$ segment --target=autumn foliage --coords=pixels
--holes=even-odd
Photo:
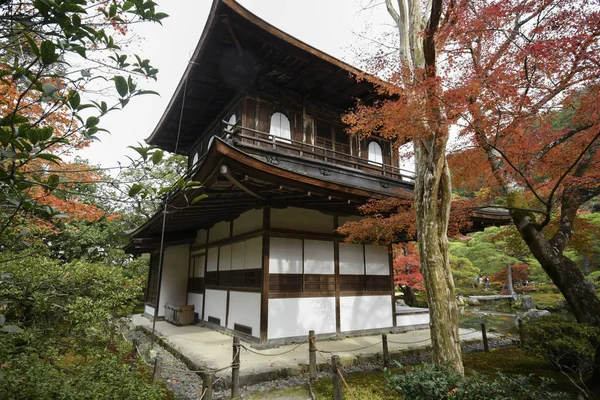
[[[394,250],[394,259],[393,263],[394,273],[394,284],[398,286],[404,286],[418,290],[425,290],[423,279],[423,276],[420,271],[420,265],[418,249],[415,243],[404,243],[404,244],[396,246]]]
[[[529,280],[529,264],[519,264],[517,265],[511,265],[512,273],[512,278],[514,283],[521,281],[525,281]],[[490,281],[504,284],[506,280],[507,272],[507,266],[499,271],[490,276]]]

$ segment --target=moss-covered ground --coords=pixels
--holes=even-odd
[[[492,380],[498,372],[508,375],[527,375],[534,374],[531,382],[535,383],[542,377],[551,378],[557,382],[555,386],[556,390],[573,394],[574,399],[577,393],[566,377],[554,370],[543,358],[526,353],[516,346],[511,346],[498,349],[494,349],[488,353],[477,353],[465,354],[463,360],[467,375],[473,371],[486,375]],[[398,393],[387,390],[383,371],[375,373],[357,373],[344,377],[353,395],[346,395],[346,399],[377,400],[399,400]],[[274,390],[266,392],[254,394],[247,398],[255,400],[274,400],[285,399],[298,400],[308,398],[306,385],[291,388]],[[331,379],[321,379],[312,386],[316,399],[328,400],[332,398],[333,388]],[[394,369],[393,372],[402,373],[402,369]]]

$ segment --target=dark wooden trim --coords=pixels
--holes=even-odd
[[[392,309],[393,323],[393,327],[397,327],[396,311],[395,304],[395,287],[394,280],[393,257],[393,247],[391,244],[389,247],[389,265],[391,285],[391,289],[392,297],[391,295]]]
[[[206,284],[203,292],[202,303],[202,311],[201,320],[204,320],[205,314],[206,294]],[[208,249],[206,249],[205,254],[204,276],[205,282],[206,282],[207,273],[208,255]],[[208,244],[209,239],[210,231],[209,229],[206,229],[206,241],[205,245]]]
[[[225,328],[229,327],[228,326],[229,315],[230,303],[230,292],[231,291],[227,290],[226,301],[226,309],[225,324]]]
[[[226,291],[245,292],[261,293],[261,288],[257,287],[249,287],[229,286],[207,285],[209,284],[205,285],[205,289],[214,290]]]
[[[354,292],[350,291],[348,292],[344,292],[340,293],[340,297],[348,297],[369,296],[389,296],[394,297],[390,295],[390,291],[364,291]]]
[[[229,238],[218,241],[212,243],[208,243],[203,245],[199,245],[191,247],[191,251],[206,250],[211,247],[221,246],[238,242],[242,240],[258,236],[263,233],[263,228],[259,228],[254,230],[233,236]]]
[[[335,297],[335,290],[330,291],[317,291],[313,292],[281,293],[269,293],[269,299],[288,298],[304,298],[327,297]]]
[[[261,342],[266,342],[268,339],[268,313],[269,291],[269,266],[270,236],[268,229],[270,226],[270,208],[266,206],[263,210],[263,241],[262,245],[263,255],[263,268],[261,292],[260,328],[260,338]]]
[[[332,234],[311,232],[290,230],[288,229],[268,229],[272,236],[277,237],[292,238],[320,240],[339,241],[343,241],[344,237],[338,234]]]
[[[334,241],[334,262],[335,296],[335,301],[336,327],[336,333],[341,333],[341,327],[340,294],[340,281],[339,250],[339,243]],[[337,217],[334,217],[334,228],[337,227]]]

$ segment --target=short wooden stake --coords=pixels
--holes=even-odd
[[[484,323],[481,323],[481,328],[483,341],[484,349],[485,352],[489,352],[489,345],[487,337],[486,326]]]
[[[136,366],[136,363],[138,355],[137,349],[138,345],[139,342],[137,338],[134,338],[132,342],[132,349],[130,357],[131,359],[130,371],[134,371]]]
[[[333,391],[333,400],[343,400],[343,383],[340,374],[339,370],[340,362],[339,356],[333,355],[331,358],[332,371]]]
[[[525,344],[525,337],[523,327],[523,323],[521,318],[518,318],[518,326],[520,341],[520,347],[523,348]]]
[[[390,358],[389,354],[387,338],[387,334],[382,334],[383,357],[383,362],[384,368],[390,368]]]
[[[308,337],[309,343],[309,377],[312,381],[317,379],[316,356],[315,334],[314,330],[310,330],[309,333],[309,339]]]
[[[202,396],[202,400],[212,400],[213,398],[213,388],[214,376],[214,372],[205,372],[202,377],[203,381],[203,385],[202,392],[204,395]]]
[[[161,357],[157,356],[155,359],[153,374],[153,383],[155,383],[159,380],[162,372],[162,361]]]
[[[241,348],[240,343],[240,339],[237,337],[233,337],[233,349],[232,372],[232,387],[231,398],[238,398],[240,394],[239,378],[240,368],[240,352]]]

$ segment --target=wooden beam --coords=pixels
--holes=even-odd
[[[270,235],[268,231],[270,224],[270,208],[266,206],[263,210],[263,231],[264,229],[262,246],[263,258],[263,262],[261,294],[260,330],[260,339],[262,343],[266,342],[268,339],[268,319],[269,285],[269,262],[270,240]]]

